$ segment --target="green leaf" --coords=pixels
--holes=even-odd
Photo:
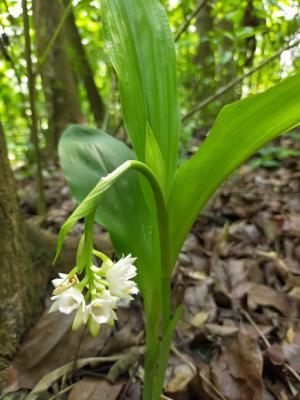
[[[81,218],[85,218],[87,224],[87,219],[89,219],[89,225],[93,224],[95,211],[99,206],[99,210],[104,209],[99,204],[105,194],[106,191],[111,188],[114,183],[126,172],[130,169],[130,160],[126,161],[110,173],[100,179],[96,185],[81,202],[78,206],[68,218],[62,226],[58,236],[58,241],[56,259],[59,254],[61,250],[63,242],[66,236],[69,232],[74,226]],[[100,220],[102,216],[102,212],[100,212]],[[87,235],[85,232],[85,237],[87,240]],[[86,230],[90,231],[90,227]],[[118,227],[120,231],[121,227]]]
[[[131,253],[138,258],[137,262],[141,267],[138,274],[140,287],[142,291],[148,290],[148,282],[156,275],[159,264],[157,260],[159,249],[156,223],[153,217],[153,213],[147,205],[140,184],[140,179],[134,171],[127,172],[104,193],[103,188],[107,189],[107,185],[111,186],[111,182],[99,181],[103,177],[110,173],[126,161],[134,158],[133,152],[123,143],[101,131],[80,126],[73,125],[64,132],[59,144],[59,157],[64,174],[71,188],[72,193],[79,203],[87,196],[90,201],[82,203],[66,221],[67,227],[62,229],[64,236],[80,217],[84,217],[96,207],[101,196],[101,201],[96,213],[96,221],[105,227],[109,232],[118,255]]]
[[[165,334],[161,342],[160,347],[157,374],[153,389],[153,398],[158,399],[162,391],[165,377],[165,373],[168,362],[172,339],[175,331],[176,326],[183,312],[183,306],[181,305],[177,307],[177,308]]]
[[[263,93],[252,96],[224,107],[217,118],[211,131],[197,153],[178,170],[175,181],[169,200],[170,229],[172,248],[172,259],[174,263],[187,234],[202,208],[227,176],[268,141],[298,125],[300,121],[300,73],[284,80],[277,85]]]
[[[138,160],[145,161],[146,123],[149,122],[152,130],[165,162],[167,186],[169,189],[173,181],[176,169],[178,153],[178,143],[180,124],[180,118],[176,76],[175,55],[175,49],[173,39],[169,29],[165,11],[158,0],[102,0],[104,26],[110,50],[111,59],[119,80],[121,101],[125,125],[133,144]]]
[[[157,178],[160,183],[162,189],[164,192],[166,180],[166,173],[164,160],[162,154],[154,136],[150,126],[147,121],[146,130],[146,134],[145,157],[145,162],[152,170],[157,177]]]

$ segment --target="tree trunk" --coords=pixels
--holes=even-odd
[[[46,139],[49,152],[52,156],[56,154],[57,147],[60,136],[63,130],[71,123],[79,123],[83,122],[83,116],[81,109],[80,101],[70,59],[68,54],[67,33],[65,27],[63,27],[48,54],[41,67],[42,83],[48,111],[48,133]],[[37,45],[38,59],[41,59],[50,41],[58,26],[63,14],[63,8],[57,1],[41,0],[33,0],[33,6]]]
[[[13,176],[8,162],[6,146],[3,129],[0,124],[0,239],[0,253],[1,257],[0,264],[0,296],[1,300],[0,305],[0,386],[7,361],[12,357],[21,338],[38,312],[41,307],[40,301],[42,292],[41,286],[31,260],[23,231],[23,225],[19,213]]]
[[[252,0],[247,0],[247,5],[245,10],[244,19],[243,23],[245,27],[250,27],[255,28],[259,26],[260,24],[264,24],[265,20],[261,18],[258,17],[255,13],[254,1]],[[254,33],[254,35],[247,38],[246,41],[245,45],[246,57],[244,65],[245,67],[250,68],[253,66],[254,57],[257,45],[256,35]]]
[[[232,39],[227,36],[223,34],[220,46],[221,60],[224,56],[225,60],[218,66],[220,77],[219,84],[221,87],[227,84],[237,76],[237,64],[234,58],[234,43]],[[240,98],[240,86],[236,86],[221,97],[223,106]],[[228,32],[233,33],[233,26],[232,22],[224,18],[218,22],[218,28],[223,32]]]
[[[93,76],[93,72],[85,51],[76,23],[73,12],[71,12],[69,17],[67,23],[68,32],[72,46],[75,51],[73,63],[75,67],[78,78],[82,79],[90,106],[91,111],[94,117],[96,125],[100,128],[102,124],[104,118],[105,112],[105,106],[103,101],[100,95]]]
[[[216,69],[215,60],[213,48],[211,46],[211,41],[209,35],[213,31],[214,27],[213,19],[211,13],[211,8],[210,4],[206,3],[199,13],[196,20],[196,26],[199,37],[199,43],[195,59],[195,62],[198,68],[198,79],[194,79],[195,90],[196,90],[198,100],[202,100],[209,96],[216,90],[215,77]]]

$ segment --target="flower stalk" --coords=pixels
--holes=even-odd
[[[97,335],[101,324],[106,323],[112,326],[117,318],[116,310],[121,300],[131,301],[138,292],[137,286],[133,279],[137,274],[134,263],[136,259],[129,255],[120,259],[116,264],[109,257],[93,248],[93,224],[96,210],[100,203],[103,195],[118,179],[131,170],[135,170],[143,175],[151,186],[155,201],[159,236],[160,251],[161,309],[155,312],[157,320],[151,329],[147,329],[144,392],[144,399],[152,400],[153,392],[159,381],[162,386],[165,369],[160,369],[160,362],[161,354],[168,353],[170,345],[166,339],[172,323],[170,298],[171,290],[169,227],[168,215],[165,198],[158,179],[152,169],[143,162],[135,160],[129,160],[122,164],[111,173],[101,179],[95,187],[75,210],[64,224],[60,232],[58,240],[57,257],[61,249],[65,236],[80,218],[85,218],[85,230],[77,251],[77,267],[71,271],[73,275],[85,273],[84,279],[65,291],[61,287],[62,293],[59,297],[53,297],[54,302],[53,309],[66,313],[70,310],[77,310],[72,329],[78,329],[82,324],[87,324],[92,335]],[[93,264],[93,256],[97,257],[102,263],[100,268]],[[160,340],[159,323],[161,319],[161,338]],[[66,302],[70,303],[69,308],[64,307]],[[85,291],[84,298],[81,291]]]

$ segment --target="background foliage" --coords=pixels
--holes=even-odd
[[[184,114],[232,80],[242,75],[294,40],[299,39],[299,0],[276,1],[272,0],[244,0],[208,1],[204,0],[200,11],[176,42],[177,54],[177,68],[181,106]],[[20,1],[16,0],[0,0],[0,32],[2,36],[0,58],[0,110],[1,120],[8,140],[9,156],[14,163],[26,160],[31,164],[34,158],[30,136],[26,65],[24,57],[24,39]],[[100,126],[110,133],[123,137],[124,133],[116,78],[108,58],[108,52],[104,45],[101,17],[101,1],[78,0],[73,2],[73,14],[94,80],[106,108],[106,112]],[[226,103],[240,98],[249,93],[260,92],[294,71],[300,65],[299,46],[295,46],[244,80],[227,93],[211,102],[184,122],[181,137],[182,156],[190,147],[192,136],[209,127],[220,109]],[[71,65],[82,115],[79,121],[73,121],[71,117],[68,122],[85,122],[92,126],[96,125],[95,117],[91,111],[91,106],[83,80],[85,73],[82,69],[80,56],[70,40],[66,40],[64,46]],[[196,0],[166,0],[162,2],[167,9],[171,26],[175,37],[199,5]],[[39,123],[40,146],[47,151],[47,140],[49,121],[54,115],[49,114],[49,103],[45,99],[48,88],[37,73],[37,104]],[[37,61],[37,34],[32,13],[32,2],[29,0],[34,61]],[[52,0],[61,7],[61,17],[68,2]],[[37,6],[43,7],[43,0],[36,0]],[[43,156],[47,159],[49,152],[44,151]]]

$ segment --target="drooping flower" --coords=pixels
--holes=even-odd
[[[101,294],[97,295],[100,297],[95,298],[87,307],[87,312],[96,323],[101,324],[107,323],[112,324],[117,318],[116,314],[114,310],[117,306],[118,297],[112,296],[109,290],[104,290]]]
[[[84,302],[83,302],[77,310],[73,323],[72,328],[73,331],[77,331],[81,326],[86,324],[88,319],[88,311],[86,306]]]
[[[56,288],[61,285],[65,282],[67,282],[68,278],[68,275],[63,273],[58,273],[59,277],[60,278],[56,278],[52,280],[52,283],[55,288]]]
[[[137,294],[138,292],[137,284],[131,279],[136,276],[137,272],[136,268],[133,264],[136,259],[130,254],[124,258],[122,258],[117,262],[111,265],[104,266],[105,276],[108,282],[110,291],[113,296],[117,296],[119,299],[123,299],[132,300],[132,295]]]
[[[53,279],[52,282],[55,288],[53,292],[54,295],[58,295],[62,293],[64,291],[70,288],[79,282],[77,276],[75,275],[69,276],[68,274],[60,273],[58,274],[60,278]]]
[[[71,287],[59,294],[51,297],[51,298],[54,302],[49,311],[49,312],[53,312],[58,310],[63,313],[65,314],[69,314],[73,311],[79,308],[81,304],[85,309],[85,302],[84,297],[78,289]]]

